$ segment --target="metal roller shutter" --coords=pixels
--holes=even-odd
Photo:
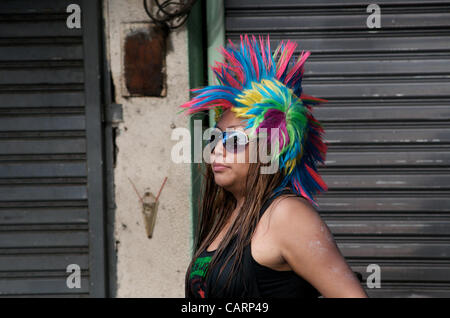
[[[99,70],[100,14],[99,1],[61,0],[57,1],[37,0],[0,1],[0,296],[105,296],[103,229],[103,203],[101,149],[101,115]],[[82,29],[71,29],[66,26],[66,20],[69,14],[65,10],[69,4],[77,4],[81,6]],[[72,263],[81,267],[81,288],[68,288],[66,268]]]
[[[306,93],[331,101],[315,109],[315,115],[324,123],[329,149],[326,166],[320,169],[329,187],[329,192],[319,198],[320,212],[334,234],[340,248],[353,268],[367,278],[366,268],[370,264],[378,264],[381,268],[381,289],[366,289],[371,297],[450,297],[450,174],[450,1],[424,1],[406,0],[376,1],[381,9],[381,29],[368,29],[366,25],[368,1],[352,0],[341,1],[325,0],[313,1],[225,0],[225,21],[226,39],[238,43],[240,33],[269,34],[272,40],[293,39],[299,44],[298,52],[303,49],[312,51],[305,70],[304,89]]]

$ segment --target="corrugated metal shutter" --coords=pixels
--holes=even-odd
[[[331,100],[327,104],[316,109],[316,115],[324,124],[330,147],[326,167],[321,169],[330,191],[319,198],[320,212],[334,234],[343,253],[353,268],[367,278],[366,267],[370,264],[378,264],[381,268],[381,289],[366,289],[371,297],[450,297],[450,177],[449,173],[450,153],[450,1],[375,1],[381,8],[381,29],[368,29],[366,25],[368,1],[351,0],[341,1],[325,0],[313,1],[225,0],[226,39],[237,43],[241,33],[270,34],[271,40],[290,39],[299,42],[299,50],[303,49],[312,51],[305,70],[304,90],[309,94]]]
[[[101,114],[99,73],[100,17],[99,1],[51,0],[32,1],[0,1],[0,296],[105,296],[103,222],[103,202],[101,162]],[[80,4],[83,24],[81,29],[69,29],[66,24],[67,16],[66,9],[69,4]],[[81,269],[81,288],[70,289],[66,284],[66,269],[69,264],[78,264]]]

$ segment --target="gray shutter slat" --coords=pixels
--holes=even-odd
[[[437,166],[437,167],[450,165],[450,149],[440,149],[432,148],[427,151],[426,149],[426,145],[424,145],[422,150],[404,150],[397,148],[387,151],[387,149],[382,149],[379,151],[353,151],[339,152],[332,149],[327,154],[326,166],[331,168],[338,167],[356,167],[360,166],[369,167],[378,167],[391,166],[408,168],[408,166],[416,167],[419,166]]]
[[[375,262],[381,263],[383,270],[382,274],[385,279],[391,281],[406,280],[426,283],[431,282],[442,283],[443,277],[446,278],[445,282],[450,283],[450,267],[448,263],[444,264],[427,263],[423,264],[409,264],[405,262],[403,264],[391,264],[388,262],[380,262],[380,260],[371,260]],[[371,274],[366,272],[366,266],[353,265],[352,268],[357,271],[363,274],[363,277],[366,278]],[[405,271],[405,267],[409,269]]]
[[[0,37],[32,38],[33,37],[80,37],[82,34],[82,30],[77,28],[69,29],[66,24],[66,19],[65,19],[58,21],[29,22],[12,22],[10,21],[0,22]]]
[[[364,250],[364,253],[374,258],[396,258],[394,259],[410,258],[413,254],[415,259],[447,259],[450,257],[450,253],[447,242],[427,242],[423,240],[423,237],[415,242],[412,240],[404,242],[395,237],[390,240],[378,238],[380,239],[373,239],[369,242],[359,238],[357,239],[353,239],[354,242],[339,242],[338,245],[341,250],[346,257],[353,258],[357,258],[361,256],[361,250]]]
[[[16,84],[38,84],[42,83],[49,84],[76,83],[82,83],[84,79],[84,75],[82,69],[78,67],[68,68],[62,70],[58,69],[37,69],[39,68],[13,70],[9,69],[3,70],[0,74],[0,85],[3,84],[13,85]]]
[[[23,95],[14,94],[10,93],[0,94],[0,108],[11,108],[34,107],[79,107],[84,105],[84,96],[83,92],[72,92],[68,91],[64,92],[31,92],[27,91],[26,99]]]
[[[431,218],[398,219],[378,218],[375,220],[368,220],[364,218],[356,218],[349,220],[327,219],[327,224],[332,231],[334,235],[381,235],[385,236],[396,235],[434,236],[450,236],[450,220],[434,220]]]
[[[392,106],[384,103],[380,106],[372,106],[368,105],[364,106],[351,106],[347,107],[343,106],[335,107],[321,106],[315,109],[314,112],[317,118],[322,121],[331,121],[335,122],[342,121],[355,121],[362,120],[366,121],[413,120],[450,120],[450,100],[447,105],[432,105],[432,104],[416,106]]]
[[[0,144],[1,154],[46,154],[81,153],[85,153],[86,146],[84,138],[76,138],[73,137],[69,138],[54,139],[44,140],[22,140],[6,141],[0,140]]]
[[[11,233],[0,231],[0,248],[12,248],[35,247],[33,248],[42,247],[71,247],[88,246],[88,234],[86,230],[78,231],[73,230],[71,231],[28,231],[16,231]]]
[[[275,11],[271,11],[266,14],[254,15],[256,16],[232,17],[228,18],[226,22],[231,27],[227,28],[229,32],[243,31],[244,32],[263,32],[274,31],[283,32],[294,31],[299,29],[312,31],[329,30],[335,31],[344,29],[348,30],[365,28],[368,15],[363,9],[358,12],[346,13],[341,15],[325,16],[306,16],[304,11],[287,10],[281,15]],[[402,15],[386,13],[382,13],[382,24],[383,28],[410,28],[443,27],[448,26],[448,21],[450,18],[450,12],[444,12],[440,13],[432,13],[402,14]],[[271,20],[270,24],[267,23],[267,19]]]
[[[370,174],[370,172],[365,172],[353,171],[351,175],[347,175],[344,180],[341,175],[330,175],[324,174],[324,179],[331,191],[336,190],[356,189],[361,190],[384,189],[388,187],[392,189],[416,189],[431,190],[450,189],[450,174],[446,175],[441,172],[429,172],[425,170],[419,174],[412,171],[409,172],[410,174],[395,172],[388,174],[378,173],[375,175]]]
[[[441,128],[428,127],[428,125],[421,129],[413,128],[405,128],[401,127],[389,129],[385,128],[376,128],[378,127],[363,129],[365,128],[356,127],[353,129],[327,129],[325,139],[331,144],[336,144],[341,143],[346,144],[363,143],[367,144],[372,143],[376,144],[381,143],[399,143],[406,144],[417,143],[421,144],[426,143],[431,143],[435,144],[440,143],[448,143],[450,140],[450,128],[441,127]]]
[[[37,271],[56,271],[65,272],[68,265],[73,264],[78,264],[81,270],[88,270],[89,266],[88,261],[88,255],[70,254],[62,254],[52,255],[52,260],[50,263],[48,260],[49,255],[44,254],[42,255],[4,255],[0,256],[0,271],[6,271],[10,272],[19,271],[28,271],[32,270]]]
[[[37,116],[29,117],[25,116],[18,118],[4,117],[0,118],[0,126],[2,131],[33,131],[37,130],[48,131],[73,130],[85,130],[85,120],[84,116],[72,115],[66,115],[64,116]]]
[[[51,200],[83,200],[87,199],[87,190],[85,185],[78,186],[76,185],[30,185],[28,186],[8,184],[10,185],[0,185],[0,201],[20,201]]]
[[[380,212],[387,213],[394,215],[398,213],[421,212],[421,213],[442,212],[448,212],[450,204],[450,196],[446,193],[435,194],[415,192],[416,191],[394,192],[387,187],[380,193],[375,193],[351,190],[347,192],[339,192],[339,193],[318,198],[321,213],[327,214],[334,213],[338,213],[341,215],[345,212],[349,213],[362,212],[370,212],[375,215]]]
[[[12,279],[11,278],[5,279],[0,279],[0,285],[2,288],[0,295],[27,295],[32,296],[41,294],[44,295],[53,296],[53,294],[72,294],[89,293],[89,281],[87,277],[81,277],[81,288],[68,288],[66,284],[66,277],[51,278],[30,278],[18,279],[20,278]]]
[[[235,10],[247,8],[255,9],[286,8],[297,8],[306,7],[304,8],[317,7],[324,10],[328,6],[341,7],[352,6],[357,7],[366,6],[374,2],[366,0],[365,1],[361,0],[317,0],[313,2],[303,1],[283,0],[279,0],[275,2],[272,0],[226,0],[224,3],[226,10]],[[393,6],[410,5],[414,4],[418,5],[422,5],[424,1],[422,0],[380,0],[375,3],[381,6]],[[426,3],[430,5],[448,4],[448,0],[428,0]]]
[[[379,297],[386,298],[388,294],[389,297],[396,298],[448,298],[448,294],[450,293],[450,286],[446,285],[439,284],[438,286],[431,284],[432,285],[422,286],[423,285],[404,286],[407,284],[383,284],[381,289],[370,289],[370,297]]]
[[[431,35],[425,36],[412,34],[407,36],[396,35],[398,36],[372,37],[366,35],[359,37],[351,36],[335,36],[323,37],[319,39],[315,38],[311,38],[293,33],[295,34],[289,35],[289,39],[296,41],[298,44],[296,51],[296,55],[303,50],[311,51],[314,54],[330,54],[332,53],[337,55],[363,53],[373,54],[374,53],[406,53],[410,54],[415,53],[443,51],[450,49],[450,36],[444,34],[440,36]],[[270,34],[271,49],[278,43],[279,40],[288,38],[276,33],[264,32]],[[239,40],[239,35],[230,34],[227,38],[232,40],[236,44]]]
[[[88,220],[88,212],[86,208],[73,208],[64,206],[66,207],[53,208],[49,207],[32,208],[17,207],[13,209],[11,208],[4,208],[0,209],[0,222],[2,225],[15,224],[50,224],[54,223],[56,224],[67,223],[72,224],[76,223],[81,224],[87,224]]]
[[[65,13],[68,5],[73,4],[81,4],[81,0],[60,0],[56,1],[52,0],[45,0],[33,1],[32,5],[30,5],[30,0],[2,0],[0,3],[0,12],[7,14],[19,13],[20,14],[26,13],[33,14],[43,14],[48,13],[52,14],[57,13]]]
[[[353,78],[347,79],[322,80],[322,83],[312,84],[312,80],[305,80],[303,88],[312,96],[321,94],[325,99],[340,98],[346,98],[350,97],[362,99],[365,98],[377,98],[416,97],[432,96],[439,97],[450,97],[450,81],[446,79],[439,80],[437,79],[425,79],[421,83],[419,79],[410,80],[405,78],[403,82],[396,80],[383,79],[377,80],[363,79],[359,80]]]
[[[450,58],[446,59],[425,60],[421,59],[401,60],[392,60],[370,59],[367,58],[355,61],[341,60],[337,61],[317,60],[313,61],[313,55],[311,59],[305,67],[305,76],[332,76],[353,75],[365,76],[369,78],[373,75],[384,75],[389,72],[389,76],[409,74],[414,74],[416,77],[418,73],[425,75],[432,74],[448,74],[450,71]]]
[[[4,178],[22,178],[57,177],[84,177],[87,175],[86,164],[83,162],[68,162],[52,163],[48,162],[38,163],[0,163],[0,175]]]
[[[41,45],[33,44],[35,45],[27,44],[29,45],[3,47],[0,51],[0,61],[35,61],[48,60],[52,61],[71,60],[80,60],[83,58],[82,45],[78,44],[67,44],[63,45],[61,44]]]

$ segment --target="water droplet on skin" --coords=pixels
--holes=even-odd
[[[328,249],[327,248],[322,246],[322,242],[319,240],[315,240],[317,241],[310,241],[308,245],[310,249],[315,250],[313,251],[321,254],[328,251]]]

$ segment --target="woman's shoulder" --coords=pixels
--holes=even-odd
[[[287,196],[280,198],[279,202],[274,205],[271,217],[271,224],[273,236],[279,247],[284,258],[290,258],[286,256],[295,254],[300,259],[309,259],[313,250],[320,253],[327,250],[332,250],[336,245],[332,233],[315,208],[309,201],[304,198],[297,196]]]
[[[270,205],[274,210],[279,211],[283,211],[286,213],[293,213],[291,212],[285,212],[288,211],[300,211],[298,210],[304,211],[308,210],[308,211],[317,213],[317,211],[311,203],[305,198],[290,191],[284,191],[277,197],[276,197]],[[282,214],[283,212],[277,212]]]
[[[276,228],[288,230],[291,229],[298,231],[300,229],[312,228],[311,227],[320,229],[325,225],[315,207],[306,199],[300,196],[293,194],[282,194],[273,201],[270,206],[271,213],[270,218]]]

